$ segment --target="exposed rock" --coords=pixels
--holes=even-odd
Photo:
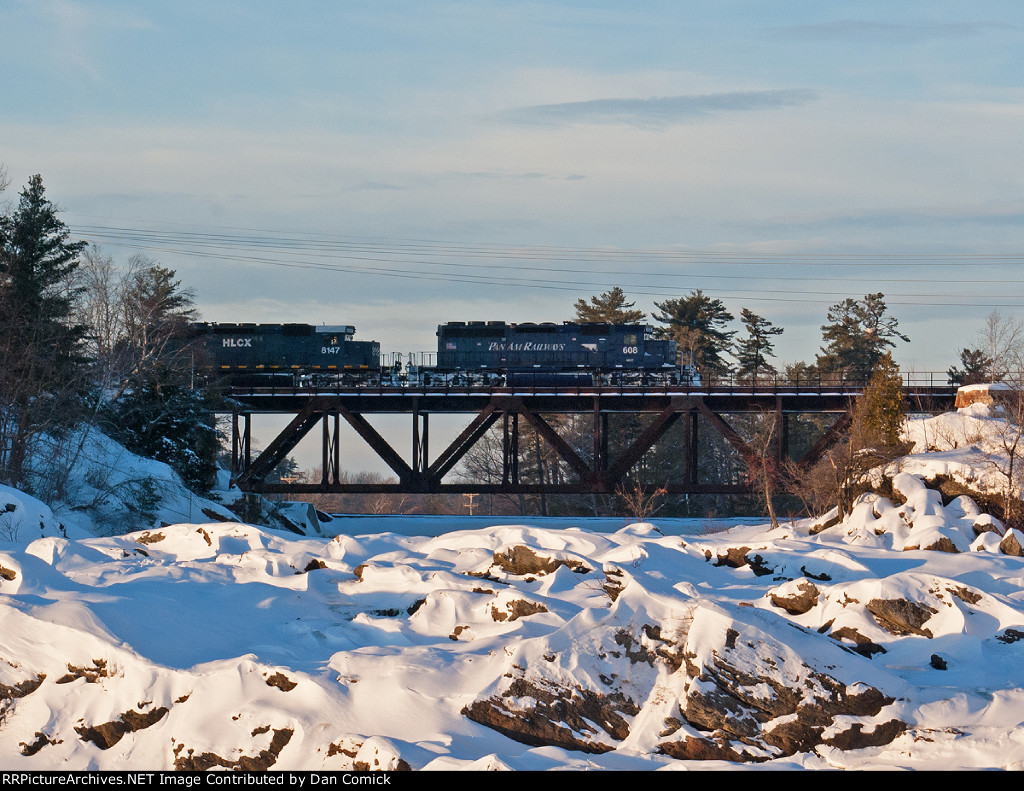
[[[209,533],[204,528],[199,527],[196,532],[202,536],[208,546],[212,546],[212,539]]]
[[[773,605],[782,609],[791,615],[798,615],[806,613],[816,605],[819,597],[819,589],[812,583],[806,580],[797,583],[795,592],[787,595],[773,592],[769,595]]]
[[[517,599],[504,604],[507,612],[499,610],[496,606],[491,606],[491,615],[494,621],[502,622],[507,620],[514,621],[520,618],[530,616],[535,614],[548,612],[547,607],[540,603],[531,602],[521,599]]]
[[[224,758],[211,752],[205,752],[197,755],[189,748],[184,756],[180,755],[185,745],[179,743],[175,749],[174,770],[179,771],[205,771],[215,767],[246,771],[265,771],[275,764],[282,750],[289,742],[293,734],[293,729],[274,729],[270,745],[267,749],[261,751],[255,756],[243,756],[233,761]]]
[[[146,532],[135,540],[139,543],[146,544],[156,543],[165,539],[166,537],[163,533],[157,532],[156,533]]]
[[[96,683],[100,678],[109,677],[110,673],[108,669],[106,660],[102,659],[93,659],[93,668],[75,666],[68,663],[68,667],[69,673],[56,680],[56,684],[64,684],[69,683],[79,678],[85,678],[87,683]]]
[[[874,727],[872,731],[864,733],[862,723],[853,723],[850,728],[824,740],[824,743],[844,751],[860,749],[867,747],[877,747],[889,744],[901,735],[908,729],[908,725],[899,719],[891,719]]]
[[[118,720],[112,721],[94,726],[76,726],[75,729],[82,740],[91,742],[101,749],[106,750],[118,743],[125,734],[150,727],[164,717],[170,710],[166,707],[159,707],[148,712],[142,713],[131,710],[121,714]]]
[[[1024,556],[1024,546],[1022,546],[1021,535],[1016,529],[1008,529],[1005,534],[999,545],[1000,551],[1004,554],[1016,557]]]
[[[628,583],[629,578],[622,569],[611,566],[607,566],[603,569],[605,576],[605,581],[602,587],[604,591],[610,598],[613,603],[617,600],[618,596]]]
[[[946,670],[948,667],[947,661],[937,654],[932,654],[930,660],[930,666],[936,669],[941,670]]]
[[[663,743],[659,746],[662,752],[674,758],[685,760],[713,760],[735,762],[756,762],[770,759],[770,755],[752,753],[747,751],[744,745],[731,742],[720,733],[717,738],[697,737],[690,735],[676,741]]]
[[[0,700],[22,698],[34,692],[42,683],[46,676],[46,674],[39,673],[35,679],[28,679],[10,686],[2,684],[0,684]]]
[[[341,756],[338,762],[333,762],[327,767],[334,771],[411,771],[412,767],[399,755],[393,744],[379,737],[374,737],[362,741],[354,737],[347,737],[329,745],[327,753],[328,758]]]
[[[551,573],[561,566],[565,566],[575,573],[585,574],[591,571],[582,561],[571,559],[565,560],[540,556],[532,549],[523,545],[517,545],[507,549],[503,552],[493,552],[493,564],[510,574],[518,576],[531,574],[542,575]]]
[[[725,554],[719,554],[714,565],[718,567],[725,566],[733,568],[740,568],[748,564],[747,555],[751,547],[744,546],[742,547],[731,547],[727,549]]]
[[[762,557],[756,554],[750,555],[751,547],[729,547],[724,555],[718,555],[715,565],[739,568],[749,565],[756,576],[763,576],[773,573],[773,569],[767,565]]]
[[[285,692],[293,690],[297,685],[297,683],[289,679],[278,671],[266,679],[266,683],[268,686],[275,687]]]
[[[13,570],[0,566],[0,577],[9,581],[15,580],[18,574]]]
[[[1011,644],[1024,639],[1024,631],[1011,628],[1007,628],[1002,635],[996,635],[996,639],[1007,644]]]
[[[621,742],[628,734],[629,726],[623,715],[632,716],[639,712],[639,706],[620,692],[605,694],[578,687],[567,688],[548,682],[532,682],[522,678],[511,679],[506,690],[499,695],[476,701],[462,710],[463,715],[476,722],[491,728],[519,742],[534,746],[552,745],[566,749],[592,753],[606,752],[614,748],[607,738]]]
[[[853,650],[860,654],[869,658],[878,653],[886,653],[886,649],[871,640],[867,637],[861,634],[855,629],[849,626],[845,626],[833,631],[830,636],[837,640],[849,640],[854,643]]]
[[[325,569],[327,568],[327,564],[321,559],[313,558],[307,564],[304,568],[303,571],[307,573],[314,570]]]
[[[945,536],[942,536],[932,543],[923,548],[926,550],[938,551],[952,553],[959,553],[959,551],[951,539]]]
[[[872,720],[896,698],[860,681],[862,670],[832,653],[841,650],[831,642],[795,649],[766,629],[762,610],[754,622],[745,624],[735,619],[715,629],[709,624],[689,630],[699,643],[687,642],[686,673],[692,677],[678,703],[686,725],[698,730],[697,735],[684,726],[677,737],[660,742],[659,747],[667,755],[695,760],[755,761],[809,751],[820,744],[878,740],[879,745],[889,742],[908,727],[897,719],[876,728]],[[838,722],[844,722],[846,731],[826,738]],[[813,632],[799,631],[807,641],[823,640]],[[796,628],[782,619],[779,627]],[[850,676],[847,682],[836,672]],[[864,717],[866,722],[849,722]]]
[[[983,599],[982,595],[968,588],[961,586],[956,587],[947,587],[946,590],[953,595],[965,602],[972,605],[977,603]]]
[[[867,603],[866,607],[880,625],[893,634],[903,636],[912,634],[932,638],[932,631],[922,626],[937,610],[929,606],[903,599],[872,599]]]
[[[453,641],[458,641],[461,634],[465,631],[469,630],[469,626],[463,625],[456,625],[453,630],[453,632],[449,635],[449,639]]]
[[[22,748],[21,753],[25,756],[32,756],[39,752],[44,746],[60,744],[64,741],[60,739],[52,739],[42,732],[35,732],[35,740],[31,744],[24,742],[20,742],[19,745]]]

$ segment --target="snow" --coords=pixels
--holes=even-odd
[[[1003,484],[978,459],[996,452],[1001,417],[975,404],[956,413],[908,421],[914,453],[876,474],[889,480],[896,499],[862,494],[849,517],[823,528],[826,518],[768,524],[652,519],[650,524],[481,517],[341,517],[309,526],[308,535],[207,518],[181,519],[189,499],[156,463],[125,456],[98,438],[89,455],[126,480],[160,475],[165,496],[150,520],[110,504],[102,516],[0,486],[0,759],[5,769],[145,769],[254,767],[309,770],[368,768],[459,770],[629,769],[1022,768],[1024,747],[1018,728],[1024,700],[1024,560],[999,549],[1010,532],[966,495],[945,499],[928,482],[950,475],[984,492],[1001,492]],[[749,761],[672,757],[666,743],[709,738],[695,701],[716,699],[726,675],[749,700],[770,700],[787,687],[822,696],[840,682],[847,698],[884,693],[871,711],[830,714],[814,746],[786,753],[752,736],[744,748]],[[596,751],[516,740],[466,712],[545,712],[589,694],[602,713],[553,721],[563,738],[591,746]],[[780,733],[803,715],[782,711],[758,724],[737,713],[734,725]],[[844,734],[881,734],[895,721],[902,726],[877,744],[843,749]],[[879,607],[886,602],[906,605],[919,620],[893,626]],[[227,515],[224,496],[192,508]],[[83,474],[77,485],[89,503],[98,498]],[[111,529],[119,517],[133,529],[123,535]],[[789,604],[812,590],[813,604]],[[514,564],[525,557],[539,564],[527,570]]]

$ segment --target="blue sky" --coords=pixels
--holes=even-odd
[[[0,0],[0,73],[4,74],[0,158],[13,181],[8,198],[36,172],[70,224],[119,259],[139,251],[173,268],[193,287],[206,320],[347,322],[392,350],[429,349],[438,322],[475,319],[568,320],[575,299],[621,284],[642,309],[697,287],[723,300],[736,316],[747,306],[787,329],[778,342],[779,363],[814,358],[828,304],[881,290],[911,341],[896,351],[899,363],[920,370],[945,370],[993,309],[1024,316],[1021,233],[1024,216],[1024,11],[1015,2],[541,2],[153,2],[145,0]]]

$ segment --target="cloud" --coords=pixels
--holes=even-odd
[[[1024,205],[1019,202],[1010,202],[1005,204],[982,206],[955,206],[909,207],[843,212],[809,212],[776,217],[770,224],[784,226],[810,228],[825,227],[859,227],[888,228],[909,227],[981,225],[1018,226],[1024,223]]]
[[[942,23],[921,21],[909,23],[880,22],[867,20],[846,19],[814,24],[789,26],[775,29],[776,34],[789,38],[832,40],[842,39],[853,40],[919,41],[939,39],[973,37],[995,29],[1012,29],[1012,26],[1000,23],[978,23],[970,22]]]
[[[817,99],[817,91],[805,89],[784,89],[780,90],[738,92],[646,98],[612,98],[531,106],[512,109],[498,116],[504,121],[521,124],[550,125],[591,124],[625,124],[645,128],[660,128],[694,121],[727,112],[745,112],[804,105]]]

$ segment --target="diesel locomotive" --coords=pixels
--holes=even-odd
[[[355,384],[378,372],[380,368],[380,345],[375,341],[358,341],[354,339],[355,328],[348,325],[198,323],[190,326],[190,334],[196,354],[196,367],[208,377],[225,379],[234,384],[255,386],[276,384],[293,385],[328,383]]]
[[[364,384],[467,385],[478,384],[555,386],[568,383],[635,384],[693,382],[695,376],[690,365],[679,366],[675,341],[655,338],[652,326],[637,324],[579,323],[511,323],[491,321],[487,322],[451,322],[438,326],[436,354],[424,354],[418,362],[382,364],[379,342],[355,340],[355,328],[348,325],[260,324],[201,323],[190,326],[197,368],[210,378],[221,378],[238,385],[347,386]]]
[[[437,327],[438,344],[436,368],[425,375],[469,377],[491,383],[503,378],[506,384],[558,384],[568,380],[623,383],[639,383],[675,377],[678,382],[677,348],[675,341],[654,339],[652,327],[638,324],[620,325],[604,323],[510,323],[492,321],[488,322],[451,322]]]

